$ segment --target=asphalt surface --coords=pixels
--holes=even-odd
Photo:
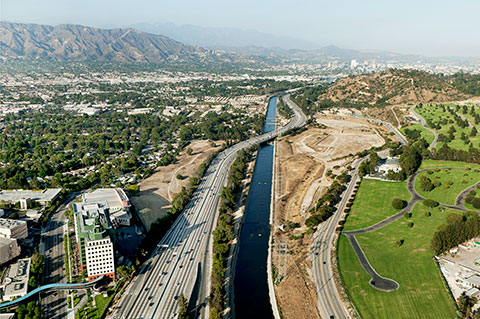
[[[336,286],[331,261],[331,251],[334,246],[335,230],[340,220],[346,205],[353,192],[355,184],[359,178],[358,173],[358,168],[362,160],[355,162],[351,179],[342,195],[341,201],[339,202],[333,215],[319,226],[316,233],[311,256],[312,262],[313,277],[317,288],[318,307],[321,318],[351,318],[343,303]]]
[[[363,251],[357,241],[354,235],[350,234],[346,234],[346,238],[347,237],[352,247],[355,252],[360,263],[364,269],[371,277],[369,284],[376,289],[386,291],[393,291],[399,289],[399,284],[395,281],[391,279],[380,276],[371,266]]]
[[[434,134],[434,139],[430,145],[429,150],[431,151],[435,149],[438,142],[438,133],[434,130],[428,127],[424,118],[416,112],[415,113],[414,106],[411,106],[410,109],[413,114],[420,120],[421,124],[424,128],[428,130]]]
[[[411,212],[416,203],[425,199],[415,190],[415,181],[419,174],[427,171],[434,170],[434,168],[420,170],[410,176],[407,185],[407,189],[410,193],[411,197],[406,207],[399,212],[371,226],[361,229],[342,232],[348,239],[360,263],[364,269],[371,277],[370,283],[374,288],[385,291],[390,291],[397,290],[399,287],[398,283],[391,279],[380,276],[369,263],[367,258],[354,235],[364,233],[375,231],[382,228],[391,223],[403,217],[406,212]],[[454,205],[448,205],[440,203],[440,206],[461,211],[467,211],[464,206],[464,200],[469,191],[475,188],[479,182],[474,185],[467,188],[460,193],[457,197]],[[438,169],[466,169],[461,167],[442,167]]]
[[[351,179],[344,193],[335,213],[326,221],[322,223],[317,231],[316,239],[314,241],[311,258],[312,258],[312,265],[314,280],[317,287],[317,294],[319,305],[319,311],[322,318],[351,318],[343,303],[336,286],[333,276],[333,268],[331,264],[331,251],[334,245],[335,231],[347,202],[351,195],[355,184],[359,178],[357,171],[361,161],[355,163]],[[375,119],[361,117],[358,113],[352,118],[361,118],[373,123],[384,125],[392,133],[402,145],[407,145],[407,140],[394,126],[387,122]],[[381,280],[381,276],[377,275],[379,282],[372,281],[377,287],[390,286]]]
[[[76,194],[71,194],[52,214],[48,222],[46,227],[42,233],[42,238],[44,247],[43,252],[45,261],[44,284],[66,283],[64,240],[64,232],[66,225],[65,213],[70,202],[75,198]],[[67,291],[58,291],[60,292],[47,294],[42,298],[41,294],[42,308],[42,318],[49,319],[59,319],[67,317]]]
[[[229,169],[236,157],[238,151],[272,139],[291,128],[304,126],[306,122],[305,116],[298,107],[290,102],[287,97],[287,104],[292,108],[294,115],[289,123],[284,127],[275,131],[261,135],[239,143],[221,152],[212,162],[187,206],[174,223],[123,295],[119,303],[114,306],[114,311],[110,318],[178,318],[178,297],[182,293],[188,300],[195,288],[197,310],[196,317],[207,318],[209,314],[205,311],[208,302],[211,261],[211,234],[216,223],[218,205],[222,188],[225,184]]]

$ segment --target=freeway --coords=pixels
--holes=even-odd
[[[66,225],[65,214],[69,204],[79,193],[73,193],[53,212],[48,222],[46,227],[42,232],[43,247],[40,252],[44,254],[45,262],[44,282],[50,284],[66,282],[65,274],[65,265],[64,234]],[[55,294],[51,294],[42,299],[42,318],[53,318],[58,319],[67,317],[67,298],[65,290]]]
[[[209,286],[212,243],[211,234],[215,226],[221,191],[226,182],[229,169],[236,157],[238,151],[270,140],[293,128],[304,126],[306,122],[305,114],[286,95],[284,100],[293,112],[293,117],[287,125],[275,131],[263,134],[242,142],[238,143],[223,151],[212,161],[190,201],[161,241],[117,304],[111,317],[117,319],[146,318],[177,318],[179,308],[177,300],[182,293],[188,300],[196,287],[200,287],[196,300],[198,308],[197,317],[209,317],[205,310],[209,293]]]

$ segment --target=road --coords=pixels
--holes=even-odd
[[[340,220],[346,205],[354,189],[355,184],[359,179],[358,172],[358,168],[362,160],[357,160],[353,166],[353,173],[345,191],[342,195],[341,201],[337,204],[335,213],[323,223],[319,227],[316,232],[311,256],[312,260],[312,267],[314,280],[317,288],[317,294],[319,306],[319,310],[321,318],[351,318],[344,305],[336,287],[331,261],[331,252],[334,246],[335,236],[335,230]]]
[[[422,126],[426,129],[434,134],[434,139],[430,145],[429,148],[430,152],[431,151],[435,149],[438,142],[438,133],[434,130],[428,127],[424,118],[420,115],[414,110],[414,106],[412,106],[411,105],[410,110],[420,121]]]
[[[42,234],[42,238],[44,247],[43,252],[45,260],[44,284],[62,283],[66,282],[64,240],[64,233],[66,225],[65,214],[69,204],[73,200],[77,194],[76,193],[69,196],[66,201],[59,206],[52,214]],[[67,298],[66,291],[60,291],[56,294],[50,294],[42,299],[42,317],[47,319],[59,319],[67,317]]]
[[[189,203],[157,246],[148,261],[144,264],[139,273],[130,285],[115,308],[112,318],[163,318],[177,318],[179,309],[177,299],[181,293],[189,300],[195,287],[196,305],[198,310],[197,317],[209,318],[205,310],[208,302],[211,262],[211,234],[216,223],[217,213],[221,190],[225,184],[229,169],[236,157],[238,151],[272,139],[282,134],[290,128],[300,127],[306,124],[306,117],[297,106],[293,104],[287,96],[285,100],[294,113],[292,120],[285,126],[275,131],[261,135],[239,143],[221,152],[212,162]]]

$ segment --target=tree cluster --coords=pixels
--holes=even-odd
[[[460,215],[452,213],[447,216],[447,224],[440,225],[435,232],[431,242],[431,247],[436,255],[438,255],[458,245],[479,235],[480,235],[480,216],[473,212],[468,212],[463,215]]]

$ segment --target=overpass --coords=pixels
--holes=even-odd
[[[12,301],[7,302],[0,304],[0,309],[3,308],[13,306],[20,303],[24,302],[38,293],[51,290],[68,290],[83,289],[90,288],[104,280],[104,276],[100,276],[95,280],[90,282],[84,283],[62,283],[50,284],[44,285],[35,289],[23,296],[19,298]]]
[[[221,152],[211,163],[187,206],[180,214],[121,298],[118,305],[114,306],[113,318],[121,319],[134,318],[176,318],[178,314],[178,299],[181,293],[189,300],[195,288],[198,292],[195,299],[199,317],[208,318],[208,314],[205,310],[207,306],[210,289],[210,276],[212,257],[212,232],[216,224],[221,191],[226,182],[230,166],[234,161],[239,151],[270,140],[286,132],[290,129],[306,125],[306,117],[299,108],[286,97],[286,103],[292,109],[293,115],[289,123],[280,129],[254,137],[248,140],[240,142]]]

